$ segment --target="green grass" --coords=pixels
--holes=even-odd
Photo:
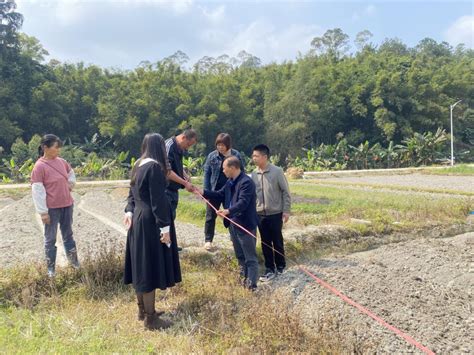
[[[290,181],[290,188],[294,202],[292,206],[293,222],[301,226],[327,224],[339,224],[353,229],[363,234],[410,230],[414,228],[429,228],[435,225],[446,225],[464,222],[468,212],[474,208],[474,199],[469,197],[460,198],[459,196],[434,196],[417,194],[401,193],[397,190],[384,192],[368,189],[364,190],[354,189],[349,186],[343,185],[335,187],[322,186],[314,182]],[[188,222],[203,227],[205,219],[205,204],[187,192],[180,192],[180,200],[177,215],[178,220]],[[222,224],[222,220],[217,219],[216,224],[217,231],[222,233],[226,231]],[[352,219],[358,219],[370,221],[370,226],[355,222]]]
[[[427,174],[442,175],[474,175],[474,164],[461,164],[451,167],[447,167],[443,169],[431,169],[423,170],[423,173]]]
[[[367,228],[377,232],[385,232],[398,229],[409,229],[415,227],[426,227],[434,225],[445,225],[464,222],[468,212],[474,205],[474,200],[470,198],[446,197],[434,197],[427,195],[404,194],[366,190],[357,190],[346,187],[330,187],[322,186],[312,183],[299,183],[290,185],[292,193],[307,199],[314,199],[315,203],[294,203],[293,210],[297,217],[301,217],[302,224],[341,224],[346,225],[351,224],[351,219],[363,219],[373,223]],[[321,199],[324,203],[318,203]]]
[[[204,235],[204,227],[206,212],[206,203],[192,193],[182,190],[180,192],[179,202],[177,212],[177,220],[184,222],[191,223],[203,228],[203,237]],[[221,233],[227,233],[227,230],[224,226],[221,218],[218,217],[216,220],[216,232]]]
[[[452,195],[456,195],[474,197],[474,192],[465,191],[453,189],[430,188],[410,186],[404,186],[384,184],[356,182],[340,181],[328,179],[320,180],[313,179],[309,179],[304,182],[293,181],[293,184],[298,185],[319,184],[345,187],[351,189],[355,187],[360,188],[368,188],[377,189],[392,190],[395,194],[397,191],[408,192],[420,192],[438,194]]]
[[[18,200],[25,196],[26,194],[30,193],[30,188],[13,188],[1,189],[0,187],[0,197],[3,198],[10,198],[14,200]]]

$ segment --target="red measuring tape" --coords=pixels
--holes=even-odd
[[[319,278],[302,266],[292,260],[287,258],[287,259],[297,266],[301,271],[310,277],[323,287],[327,289],[347,303],[358,309],[360,311],[373,319],[386,328],[390,330],[407,341],[409,343],[427,354],[436,354],[407,334],[388,323],[366,308],[353,300],[328,283]],[[254,238],[257,239],[255,235],[242,226],[232,220],[226,216],[219,214],[217,209],[198,191],[195,189],[195,193],[220,216],[226,219],[231,223],[238,227]],[[285,256],[271,246],[262,241],[262,243],[270,248],[275,252],[283,256]]]

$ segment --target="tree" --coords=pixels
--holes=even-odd
[[[360,51],[367,47],[372,48],[372,44],[368,41],[374,36],[371,32],[367,30],[360,31],[362,32],[357,33],[356,37],[354,41],[356,45],[356,46],[359,50]]]
[[[325,55],[334,60],[338,60],[347,52],[348,48],[349,36],[343,32],[340,28],[337,28],[326,31],[322,37],[316,37],[311,41],[311,45],[315,51]]]
[[[393,55],[405,55],[409,54],[409,52],[408,48],[400,39],[396,38],[391,38],[393,39],[385,39],[379,48],[379,52],[385,52],[389,53]]]
[[[15,11],[16,7],[16,4],[14,0],[0,0],[0,53],[4,51],[7,48],[11,47],[15,47],[18,45],[17,32],[21,28],[23,21],[23,16],[19,13]]]
[[[172,55],[162,60],[162,63],[168,63],[176,65],[180,67],[181,67],[190,60],[189,59],[189,58],[186,53],[185,53],[180,50],[179,50]]]
[[[9,34],[9,45],[2,45],[0,53],[0,144],[9,156],[12,143],[19,137],[26,143],[36,133],[52,131],[73,144],[99,136],[111,143],[100,154],[109,154],[108,149],[130,151],[132,156],[138,156],[139,143],[146,132],[157,132],[169,136],[190,125],[198,131],[199,142],[190,153],[200,155],[213,151],[215,135],[224,131],[233,135],[238,150],[248,153],[256,142],[268,143],[281,165],[288,158],[294,160],[306,151],[322,159],[309,162],[319,167],[343,168],[353,163],[361,167],[374,167],[386,162],[390,165],[397,165],[401,156],[407,157],[420,141],[431,141],[431,136],[416,136],[409,148],[400,148],[399,144],[405,139],[413,138],[416,132],[433,132],[449,128],[449,104],[463,98],[456,113],[455,136],[456,151],[473,151],[474,57],[474,51],[461,46],[454,48],[426,37],[412,48],[397,39],[386,39],[380,46],[370,43],[372,34],[366,30],[358,33],[354,41],[359,51],[348,56],[348,36],[337,27],[312,40],[312,49],[295,61],[262,65],[260,59],[242,50],[234,58],[226,54],[214,57],[202,57],[191,70],[186,64],[188,57],[181,50],[156,63],[143,62],[133,71],[110,70],[81,63],[69,64],[53,60],[43,63],[47,52],[36,38],[18,32],[23,17],[16,15],[13,0],[0,0],[2,44]],[[422,162],[432,162],[430,155],[423,153]],[[436,155],[448,146],[439,143]],[[350,159],[349,154],[357,155],[359,160]]]
[[[43,62],[45,60],[45,56],[49,55],[48,51],[46,51],[37,38],[28,35],[24,33],[20,33],[19,36],[20,52],[24,55],[30,58],[35,61],[39,62]]]
[[[257,57],[245,51],[241,51],[237,54],[237,58],[239,62],[239,66],[241,67],[252,68],[256,68],[260,66],[261,64],[261,60]]]
[[[434,57],[440,57],[444,56],[447,57],[451,56],[452,48],[447,42],[437,43],[434,39],[428,38],[423,38],[418,44],[415,48],[417,52],[426,54],[426,55]]]
[[[420,164],[426,165],[433,162],[444,143],[447,139],[446,132],[439,127],[434,134],[431,132],[425,132],[422,134],[415,132],[413,136],[402,141],[406,144],[405,151],[407,155],[406,156],[411,164],[421,165]]]

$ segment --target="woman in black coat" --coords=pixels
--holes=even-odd
[[[124,280],[125,284],[132,284],[136,292],[138,304],[138,320],[144,320],[145,329],[162,329],[170,324],[158,317],[163,313],[155,313],[155,289],[165,290],[181,281],[181,276],[174,224],[171,215],[171,210],[165,192],[167,184],[166,177],[169,171],[167,164],[164,140],[161,135],[155,133],[146,135],[143,140],[140,159],[136,162],[132,170],[128,203],[125,209],[126,215],[124,221],[128,229],[126,251]]]

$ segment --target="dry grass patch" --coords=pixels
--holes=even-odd
[[[311,352],[318,348],[323,352],[338,352],[339,346],[331,337],[319,337],[306,331],[298,315],[291,310],[291,298],[274,297],[271,291],[251,292],[240,286],[235,258],[227,253],[199,253],[182,256],[183,283],[164,292],[157,291],[157,309],[166,310],[166,317],[174,323],[171,328],[160,332],[143,331],[143,323],[136,321],[136,303],[133,288],[122,285],[122,255],[112,248],[96,254],[96,259],[84,260],[82,270],[60,269],[55,280],[49,280],[43,267],[38,265],[1,271],[0,316],[0,339],[5,352],[157,352]]]

